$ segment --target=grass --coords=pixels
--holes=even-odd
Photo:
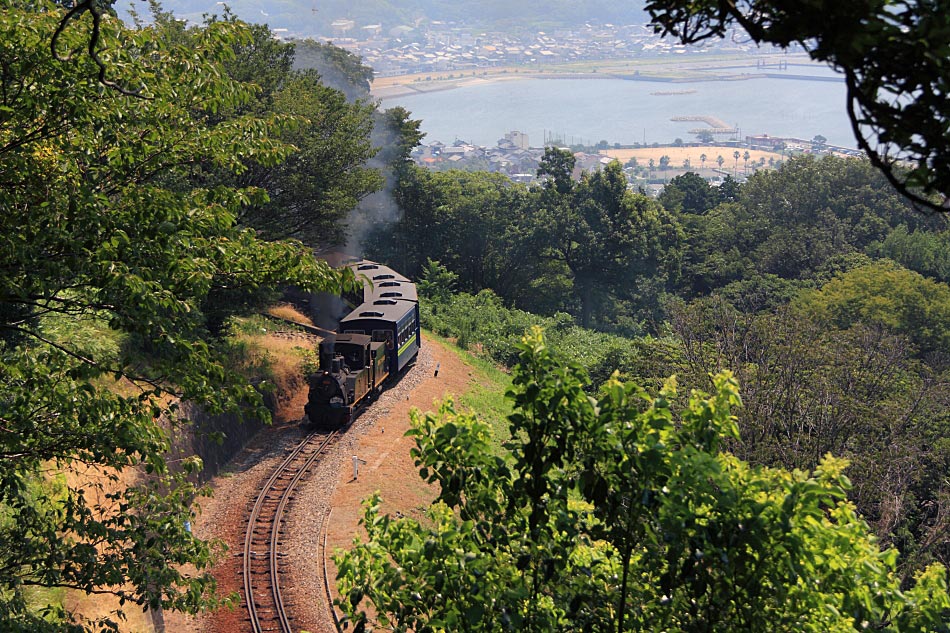
[[[311,319],[289,304],[277,304],[267,309],[267,314],[279,318],[299,323],[312,325]]]
[[[511,378],[509,374],[490,361],[459,348],[448,340],[430,331],[426,331],[427,340],[439,345],[448,352],[457,355],[467,367],[471,367],[474,373],[473,387],[458,397],[459,404],[474,412],[492,427],[496,453],[501,454],[501,445],[510,438],[507,416],[512,412],[511,401],[503,396],[511,386]]]
[[[305,376],[317,367],[317,339],[298,335],[301,331],[284,322],[279,322],[261,315],[233,320],[227,343],[231,366],[236,367],[250,379],[262,379],[271,385],[278,394],[289,394],[295,392],[305,381]],[[302,315],[294,316],[289,309],[277,308],[280,316],[302,322],[308,322]],[[288,413],[279,405],[274,418],[279,421]],[[285,336],[292,331],[293,336]]]

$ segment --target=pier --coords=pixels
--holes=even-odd
[[[705,131],[714,134],[732,134],[737,132],[737,129],[717,117],[706,115],[692,115],[688,116],[673,116],[670,121],[679,122],[702,122],[707,124],[709,128],[697,128],[689,130],[689,134],[699,134]]]

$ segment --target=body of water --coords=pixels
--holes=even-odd
[[[540,147],[552,134],[568,143],[596,143],[603,139],[611,143],[669,143],[675,140],[694,141],[697,137],[689,131],[706,126],[703,122],[671,122],[673,116],[712,116],[740,129],[742,137],[760,134],[808,139],[821,134],[833,145],[856,147],[846,112],[846,91],[843,82],[777,78],[752,78],[740,80],[675,83],[613,79],[532,79],[500,81],[383,100],[382,107],[403,106],[422,122],[422,130],[428,133],[424,142],[439,141],[450,144],[457,139],[492,147],[507,131],[518,130],[529,134],[530,145]],[[654,92],[687,92],[655,96]],[[717,139],[725,140],[731,137],[718,134]]]

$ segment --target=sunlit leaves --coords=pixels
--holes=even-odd
[[[266,243],[236,224],[242,208],[267,200],[262,189],[184,186],[198,163],[239,171],[254,163],[273,165],[294,149],[275,137],[290,117],[212,116],[236,111],[253,97],[255,88],[230,79],[222,66],[251,35],[239,21],[212,22],[194,31],[187,44],[161,37],[157,25],[131,30],[107,14],[99,16],[95,55],[108,71],[105,84],[86,46],[92,35],[89,14],[69,22],[59,35],[54,56],[49,43],[66,11],[58,3],[13,3],[0,12],[0,315],[0,593],[0,628],[29,630],[38,621],[23,599],[23,587],[40,586],[114,594],[121,603],[195,612],[220,603],[209,569],[218,546],[194,538],[185,526],[194,496],[204,493],[190,482],[201,461],[186,459],[172,467],[164,458],[176,420],[176,398],[188,398],[209,411],[249,411],[266,417],[261,395],[226,362],[208,328],[207,297],[224,289],[237,293],[292,283],[311,290],[337,289],[349,278],[316,261],[300,242]],[[81,340],[104,333],[109,345]]]
[[[415,456],[426,479],[442,484],[442,496],[423,522],[381,515],[378,497],[369,502],[363,522],[368,538],[337,558],[342,609],[358,627],[376,622],[399,630],[758,631],[947,630],[941,615],[950,604],[944,569],[937,564],[920,573],[905,591],[895,570],[897,551],[881,550],[847,499],[846,461],[825,456],[813,472],[755,468],[718,448],[724,440],[737,437],[733,410],[740,405],[737,382],[727,372],[714,377],[712,394],[694,392],[683,410],[672,407],[679,400],[674,379],[652,397],[635,385],[611,379],[594,400],[583,392],[584,373],[552,356],[539,332],[531,332],[523,342],[510,396],[514,399],[513,438],[504,460],[487,458],[483,424],[446,403],[437,414],[414,418]],[[478,504],[480,512],[470,513],[473,499],[503,500],[505,504]],[[361,608],[364,601],[372,605],[373,618]]]

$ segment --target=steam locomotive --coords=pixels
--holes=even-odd
[[[416,357],[420,348],[421,338],[418,299],[415,284],[384,265],[365,260],[346,262],[363,283],[361,291],[341,298],[350,311],[340,319],[336,336],[327,336],[320,344],[320,369],[308,378],[309,392],[305,412],[312,426],[321,429],[339,429],[349,424],[355,413],[381,394],[388,382],[396,378]]]

